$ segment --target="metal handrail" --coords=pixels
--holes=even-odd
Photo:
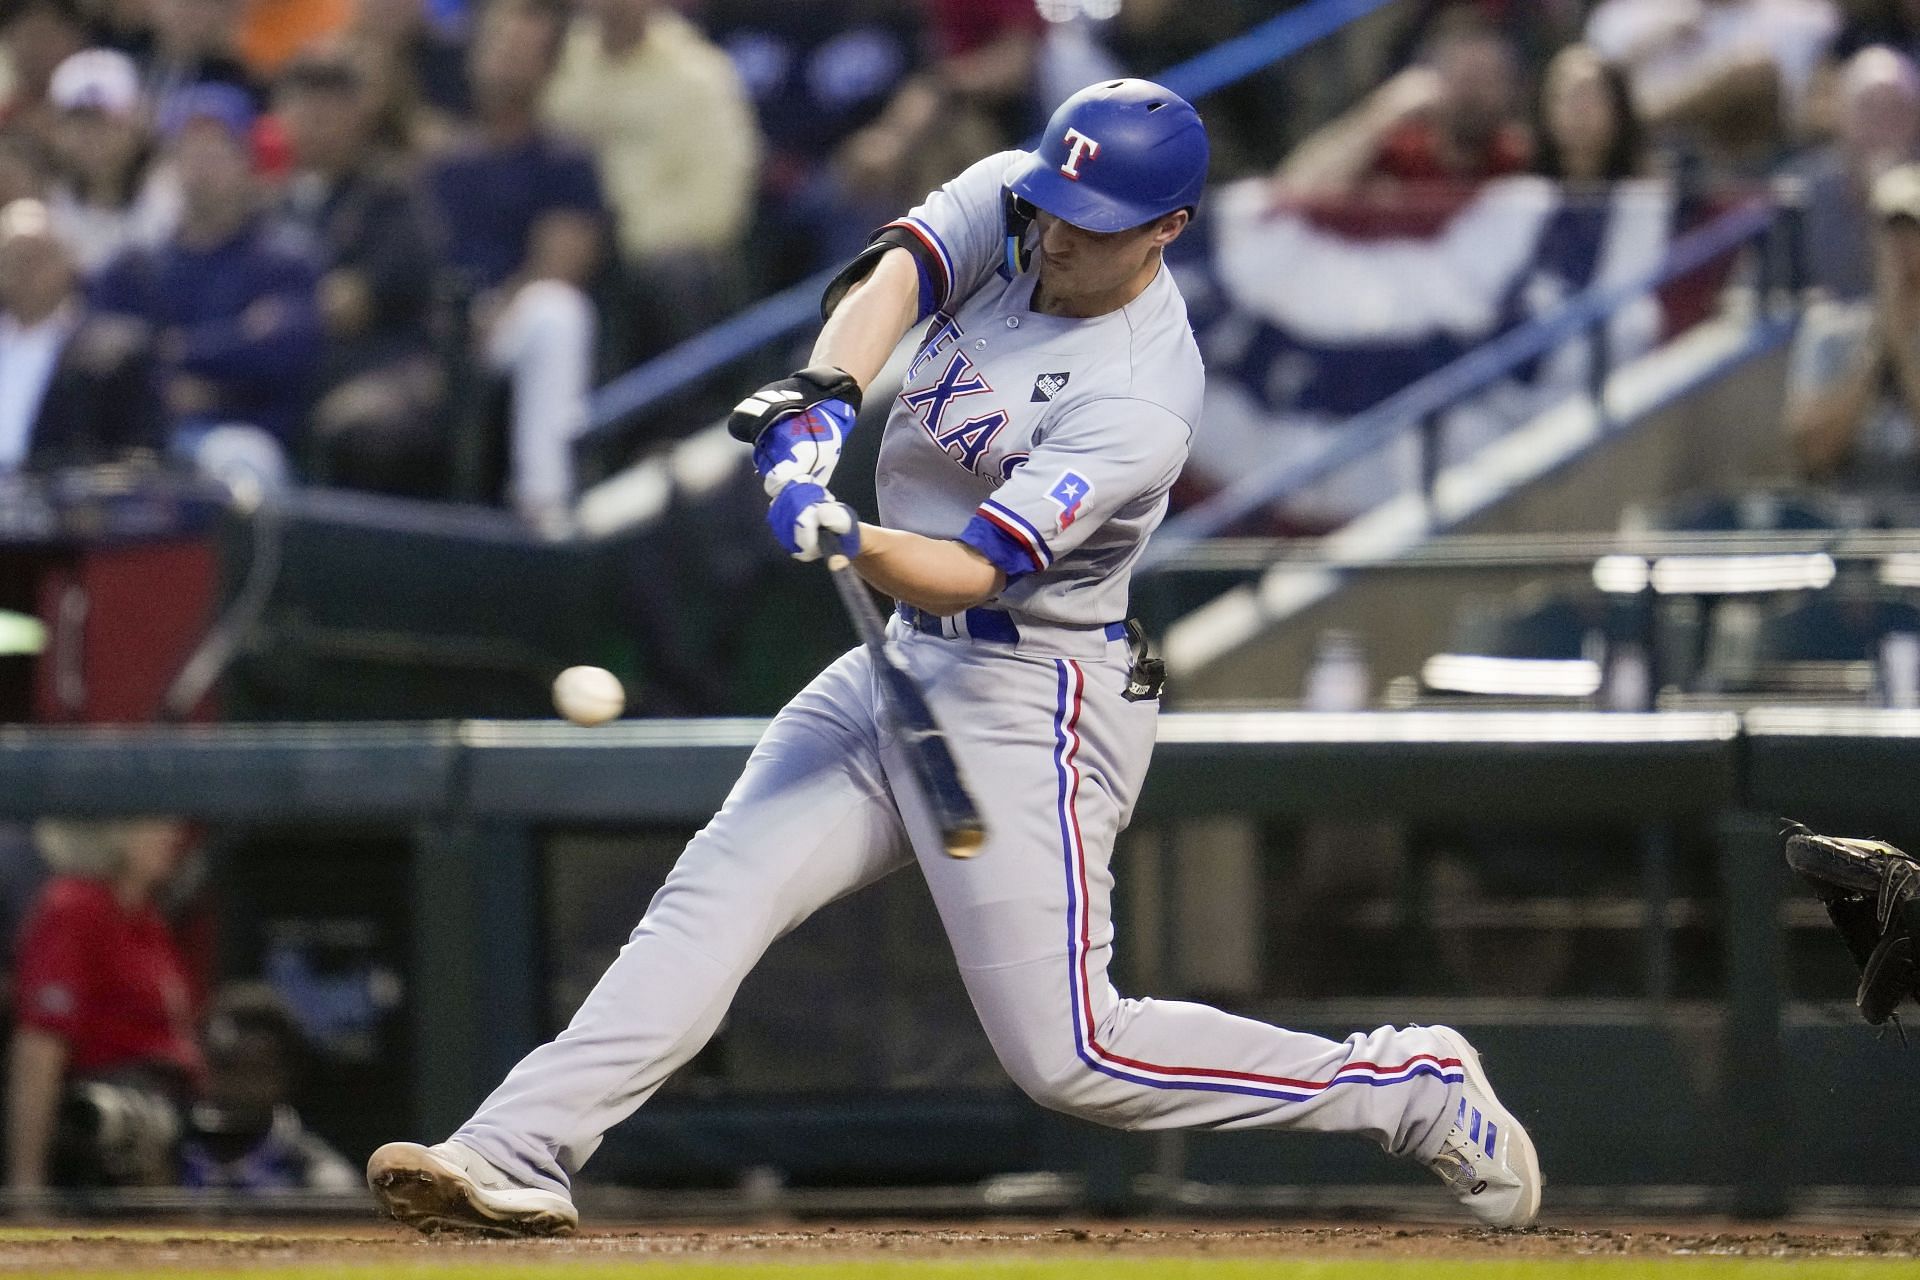
[[[595,392],[589,400],[588,424],[577,439],[578,446],[590,447],[632,416],[660,403],[694,383],[817,320],[819,299],[838,268],[828,267],[613,379]],[[1316,0],[1267,21],[1247,32],[1160,74],[1156,79],[1189,99],[1204,97],[1299,52],[1357,20],[1385,7],[1394,0]]]
[[[1411,549],[1358,553],[1335,552],[1321,539],[1224,537],[1193,544],[1164,566],[1167,571],[1225,574],[1258,574],[1282,565],[1305,570],[1421,572],[1567,568],[1590,570],[1601,557],[1622,556],[1652,559],[1674,556],[1769,556],[1826,554],[1836,561],[1870,563],[1909,559],[1920,553],[1920,528],[1889,529],[1793,529],[1714,532],[1682,530],[1612,533],[1441,534]]]
[[[1344,467],[1380,450],[1399,436],[1509,376],[1517,368],[1606,323],[1623,305],[1763,234],[1773,226],[1780,210],[1769,200],[1756,200],[1734,209],[1674,242],[1660,264],[1618,285],[1590,287],[1557,310],[1499,336],[1351,418],[1336,443],[1317,456],[1297,462],[1283,462],[1252,471],[1197,506],[1169,520],[1156,535],[1143,559],[1141,571],[1162,567],[1198,541],[1217,535],[1255,512],[1285,499]]]

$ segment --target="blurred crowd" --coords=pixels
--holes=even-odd
[[[138,452],[267,488],[295,481],[502,503],[542,530],[562,531],[578,487],[574,454],[594,385],[860,246],[871,229],[979,154],[1023,141],[1071,89],[1112,73],[1152,74],[1293,5],[1277,0],[186,0],[0,0],[0,468],[54,466]],[[1880,175],[1920,156],[1919,0],[1405,0],[1348,42],[1339,83],[1373,87],[1326,120],[1326,65],[1259,77],[1205,102],[1223,178],[1271,169],[1276,200],[1334,207],[1347,223],[1416,232],[1445,221],[1487,180],[1526,172],[1581,188],[1656,176],[1689,193],[1682,219],[1781,173],[1796,175],[1807,202],[1810,277],[1837,305],[1872,309],[1875,338],[1828,338],[1797,384],[1800,403],[1859,387],[1838,387],[1907,316],[1870,193]],[[1879,432],[1811,410],[1798,434],[1809,469],[1833,471],[1851,439]],[[1904,396],[1900,359],[1874,385]],[[1857,311],[1821,331],[1851,333]]]
[[[576,485],[572,452],[595,380],[632,366],[862,241],[869,226],[974,156],[1019,139],[1037,120],[1043,17],[1031,0],[805,0],[776,4],[718,0],[683,8],[646,0],[3,0],[0,16],[0,468],[67,465],[138,451],[264,488],[300,480],[430,497],[462,491],[506,504],[540,529],[563,529]]]
[[[1783,428],[1803,480],[1851,489],[1915,490],[1920,474],[1920,313],[1920,169],[1920,4],[1905,0],[1427,0],[1399,28],[1373,90],[1302,138],[1276,166],[1261,209],[1234,233],[1325,269],[1322,285],[1341,275],[1344,288],[1247,290],[1227,263],[1217,265],[1239,313],[1256,317],[1255,360],[1239,368],[1236,346],[1210,353],[1209,423],[1223,447],[1196,443],[1194,479],[1204,488],[1244,473],[1253,455],[1323,450],[1353,414],[1509,328],[1546,313],[1588,287],[1618,285],[1657,269],[1671,240],[1758,196],[1795,209],[1782,258],[1813,304],[1793,355]],[[1617,363],[1713,314],[1742,264],[1731,253],[1613,315],[1607,350]],[[1328,486],[1282,516],[1281,528],[1318,533],[1409,482],[1390,464]],[[1521,415],[1589,382],[1585,344],[1574,344],[1527,375],[1546,396],[1508,397]],[[1451,430],[1466,453],[1512,420]],[[1430,247],[1412,271],[1395,253],[1409,242]],[[1320,236],[1275,236],[1293,218]]]

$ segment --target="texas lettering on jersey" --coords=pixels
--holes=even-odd
[[[936,312],[929,320],[928,326],[915,357],[909,367],[907,377],[909,381],[918,376],[927,364],[958,341],[961,331],[953,317],[943,312]]]
[[[963,331],[951,317],[936,315],[908,372],[909,382],[930,366],[943,353],[948,353],[945,367],[929,385],[901,392],[899,402],[912,414],[938,446],[968,471],[999,485],[1028,457],[1024,452],[1010,455],[994,467],[987,456],[994,441],[1009,424],[1009,415],[1000,409],[967,416],[965,407],[953,412],[956,402],[995,390],[966,353],[956,345]]]

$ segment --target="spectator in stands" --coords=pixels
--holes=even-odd
[[[1602,0],[1589,17],[1586,38],[1603,56],[1627,69],[1639,108],[1657,131],[1695,138],[1706,160],[1729,174],[1758,174],[1771,166],[1804,125],[1815,76],[1839,30],[1839,16],[1831,0]]]
[[[1283,164],[1278,178],[1283,197],[1336,203],[1368,188],[1408,210],[1410,225],[1425,226],[1450,216],[1488,179],[1525,170],[1531,145],[1518,114],[1520,74],[1513,48],[1499,30],[1462,13],[1440,27],[1418,64],[1396,75],[1354,109],[1309,137]]]
[[[1827,300],[1815,303],[1805,313],[1790,363],[1786,422],[1804,471],[1812,478],[1837,482],[1851,489],[1912,491],[1920,482],[1920,308],[1920,165],[1905,165],[1887,172],[1874,185],[1872,201],[1878,224],[1874,239],[1875,283],[1873,299],[1854,302]]]
[[[243,0],[150,0],[151,34],[137,41],[130,51],[141,67],[146,95],[164,114],[176,95],[198,84],[213,83],[229,85],[244,91],[257,109],[264,99],[260,86],[236,52],[234,42]]]
[[[7,1104],[8,1186],[15,1193],[38,1191],[50,1185],[97,1184],[144,1185],[172,1182],[178,1108],[201,1087],[205,1067],[195,1035],[200,999],[178,941],[155,903],[180,863],[187,838],[180,824],[158,818],[94,823],[43,822],[36,828],[43,855],[55,873],[23,928],[17,955],[15,1014]]]
[[[1908,56],[1878,45],[1858,51],[1843,67],[1836,90],[1836,138],[1797,166],[1805,204],[1804,245],[1809,282],[1830,296],[1851,301],[1867,297],[1874,289],[1874,221],[1869,198],[1877,178],[1896,166],[1920,159],[1920,70]]]
[[[998,128],[1001,145],[1012,146],[1045,123],[1034,102],[1036,69],[1044,23],[1031,0],[930,0],[926,7],[929,34],[936,60],[934,70],[939,88],[965,107],[985,111]]]
[[[775,283],[789,283],[826,262],[820,241],[846,234],[829,223],[845,214],[831,180],[830,159],[847,137],[877,119],[897,90],[920,67],[922,39],[914,9],[886,0],[792,0],[776,6],[754,0],[711,0],[702,11],[703,26],[727,52],[754,102],[768,151],[761,173],[762,206],[754,246],[771,268]]]
[[[1411,62],[1437,29],[1465,10],[1508,33],[1527,67],[1543,67],[1555,53],[1579,38],[1591,0],[1414,0],[1402,32],[1394,41],[1395,66]]]
[[[776,202],[796,197],[847,136],[876,119],[900,84],[919,68],[921,32],[914,11],[886,0],[792,0],[773,7],[758,0],[710,0],[702,14],[703,26],[727,52],[757,110],[759,126],[768,143],[762,185]]]
[[[1647,139],[1624,74],[1586,45],[1571,45],[1549,62],[1542,84],[1533,169],[1542,176],[1573,184],[1602,184],[1646,176],[1648,166]]]
[[[512,400],[507,488],[511,505],[538,528],[563,529],[573,495],[572,443],[584,421],[592,369],[595,315],[586,291],[601,257],[607,217],[592,157],[540,128],[537,112],[565,28],[559,7],[522,0],[496,0],[476,32],[469,69],[476,116],[471,134],[428,171],[428,186],[446,233],[447,256],[474,300],[470,314],[486,365],[509,381]]]
[[[1647,140],[1624,75],[1585,44],[1565,48],[1549,62],[1539,95],[1533,172],[1560,183],[1566,197],[1550,210],[1537,238],[1533,265],[1525,284],[1510,293],[1519,314],[1534,318],[1558,309],[1573,295],[1595,286],[1619,285],[1658,266],[1674,220],[1671,184],[1642,182],[1650,171]],[[1615,308],[1608,322],[1607,357],[1617,365],[1638,357],[1658,342],[1664,321],[1658,300],[1646,295]],[[1583,336],[1550,353],[1533,371],[1530,380],[1548,398],[1589,385],[1593,348]]]
[[[411,68],[404,59],[403,51],[356,28],[326,47],[349,55],[357,66],[369,99],[371,124],[368,145],[411,161],[446,150],[459,123],[442,113],[429,109],[423,102]]]
[[[24,130],[0,130],[0,208],[22,199],[44,200],[49,196],[53,175],[50,150]]]
[[[466,77],[464,24],[432,14],[428,0],[357,0],[347,37],[362,58],[379,58],[389,79],[403,86],[406,98],[450,120],[466,115],[471,110]]]
[[[433,346],[431,310],[439,258],[424,205],[394,165],[373,146],[374,105],[365,74],[354,60],[338,51],[305,53],[294,60],[281,78],[276,101],[295,168],[283,196],[283,212],[312,235],[326,262],[318,296],[326,340],[307,462],[312,477],[349,487],[425,495],[437,491],[441,434],[438,410],[445,386]]]
[[[846,136],[802,203],[785,212],[804,228],[815,249],[816,264],[845,260],[861,248],[872,229],[983,155],[1017,143],[1043,123],[1035,101],[1044,24],[1035,6],[1025,0],[934,0],[923,9],[932,61],[923,72],[905,77],[884,108],[869,123]]]
[[[621,359],[642,358],[717,321],[739,301],[738,257],[752,210],[760,145],[750,100],[730,60],[663,0],[588,0],[568,34],[544,104],[548,123],[583,140],[596,155],[615,216],[617,248],[625,280],[621,310],[630,312],[637,329]]]
[[[819,241],[822,263],[846,261],[862,249],[874,230],[906,207],[911,207],[961,169],[1004,144],[997,127],[987,114],[941,88],[933,76],[913,78],[892,100],[877,121],[852,135],[840,148],[828,173],[833,186],[826,207],[812,211],[812,228]]]
[[[130,58],[117,50],[99,48],[82,51],[63,63],[52,80],[51,99],[59,112],[54,135],[61,175],[49,200],[57,227],[85,273],[95,273],[126,249],[153,247],[170,235],[178,217],[178,191],[168,178],[151,169],[153,142],[136,69]]]
[[[0,210],[0,472],[112,461],[136,450],[159,450],[164,444],[164,424],[158,412],[152,346],[145,326],[128,318],[90,314],[80,291],[75,265],[43,204],[18,200]]]
[[[292,1103],[310,1049],[305,1036],[279,997],[263,986],[243,985],[222,990],[208,1019],[205,1038],[208,1078],[206,1093],[187,1113],[186,1135],[180,1149],[180,1176],[184,1186],[246,1192],[301,1190],[348,1192],[363,1188],[362,1174],[321,1138],[307,1130]]]
[[[261,189],[252,170],[253,111],[246,93],[230,84],[202,84],[177,94],[162,120],[168,158],[180,181],[183,213],[175,236],[154,251],[129,253],[110,265],[93,287],[98,308],[143,319],[155,330],[162,362],[164,402],[173,423],[171,448],[205,470],[224,474],[230,464],[251,472],[253,481],[270,488],[286,481],[291,460],[300,457],[300,438],[321,351],[317,261],[307,237],[265,216]]]
[[[50,142],[54,113],[48,94],[53,74],[62,62],[88,45],[86,26],[76,0],[8,0],[0,6],[0,46],[11,77],[11,94],[0,105],[0,128],[25,130],[45,142]]]

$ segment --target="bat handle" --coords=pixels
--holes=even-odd
[[[884,653],[885,624],[864,581],[852,570],[851,557],[845,552],[842,534],[823,528],[818,533],[824,560],[839,595],[862,641],[878,652]]]
[[[828,569],[836,573],[851,567],[851,558],[845,551],[842,535],[832,529],[818,528],[817,533],[818,542]]]

